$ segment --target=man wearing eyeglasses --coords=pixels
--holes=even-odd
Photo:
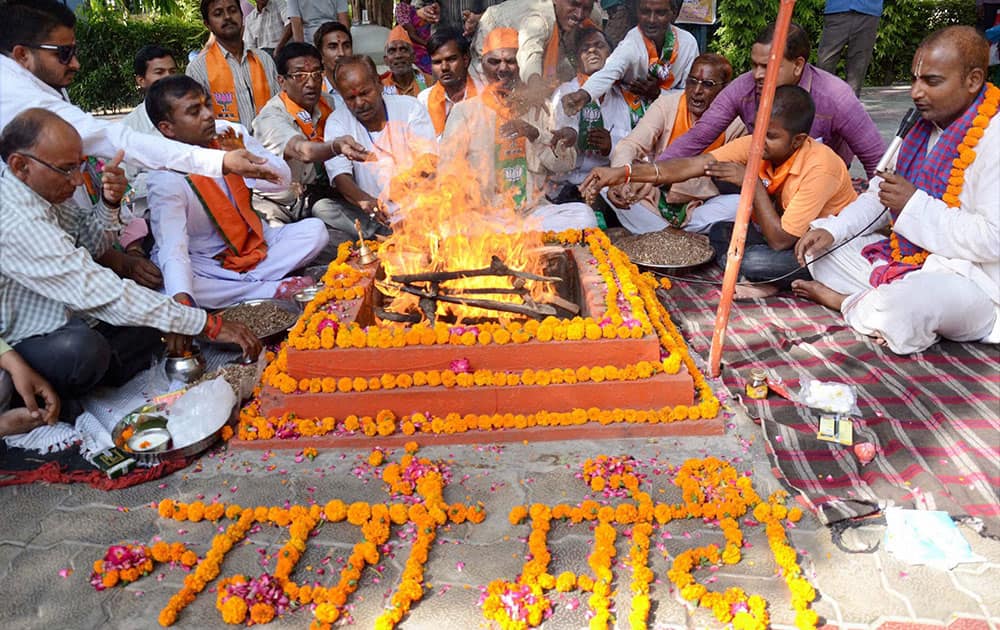
[[[204,336],[241,345],[247,356],[257,357],[262,346],[244,325],[226,322],[199,309],[184,306],[166,296],[123,279],[93,261],[110,246],[109,230],[115,225],[126,182],[120,165],[121,153],[105,166],[99,203],[87,211],[68,202],[82,182],[82,167],[85,163],[80,136],[68,123],[49,111],[33,107],[17,115],[0,133],[0,154],[6,165],[0,169],[0,306],[0,335],[38,372],[50,382],[63,402],[61,418],[71,421],[82,408],[71,402],[85,395],[97,384],[120,385],[149,365],[151,358],[162,351],[162,332]],[[93,328],[82,320],[85,315],[100,321]]]
[[[268,54],[259,49],[249,49],[243,43],[243,15],[238,0],[201,0],[200,5],[201,16],[206,27],[215,37],[215,42],[211,42],[187,67],[186,74],[196,80],[209,91],[216,119],[238,122],[249,128],[255,117],[271,97],[278,92],[277,74],[274,62]]]
[[[692,63],[699,53],[697,42],[692,35],[673,24],[681,8],[682,0],[640,0],[638,7],[638,25],[629,31],[607,60],[603,68],[589,77],[579,90],[562,97],[562,105],[568,115],[575,115],[585,104],[599,100],[616,84],[623,89],[632,114],[632,127],[636,125],[648,106],[662,93],[672,89],[679,90],[683,88]]]
[[[226,152],[190,147],[161,138],[137,133],[118,122],[98,119],[71,104],[66,89],[81,66],[76,58],[75,15],[57,0],[7,0],[0,26],[0,125],[4,126],[28,107],[39,107],[58,114],[81,135],[85,154],[109,158],[122,148],[129,164],[151,170],[168,168],[180,171],[215,176],[230,173],[251,177],[278,180],[279,176],[271,171],[266,161],[242,149]]]
[[[282,48],[276,60],[282,90],[266,104],[254,121],[253,134],[267,149],[287,162],[292,173],[292,185],[285,191],[274,193],[262,193],[262,202],[255,207],[264,214],[273,226],[288,223],[312,216],[322,219],[332,231],[330,244],[335,245],[355,237],[354,220],[361,220],[363,224],[374,223],[366,214],[334,202],[336,195],[323,166],[325,161],[342,154],[349,159],[364,161],[369,153],[349,136],[325,139],[326,120],[336,107],[334,98],[322,90],[323,66],[320,52],[312,45],[292,41]],[[373,232],[377,226],[371,225],[369,229]]]
[[[653,159],[694,126],[732,77],[732,67],[727,59],[717,54],[707,53],[696,58],[686,79],[684,92],[672,90],[656,99],[633,130],[613,148],[610,161],[613,168]],[[705,234],[714,222],[733,219],[739,194],[719,194],[719,189],[709,177],[698,177],[660,189],[650,184],[628,183],[610,187],[606,195],[623,226],[632,233],[646,233],[674,227]],[[737,118],[705,151],[710,151],[747,133],[744,124]]]

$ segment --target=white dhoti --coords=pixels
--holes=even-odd
[[[264,235],[268,246],[267,255],[256,267],[244,273],[226,269],[215,258],[191,254],[190,259],[194,293],[193,297],[198,305],[210,309],[223,308],[242,301],[272,298],[281,282],[291,272],[307,264],[325,247],[328,237],[326,226],[320,219],[307,218],[297,222],[278,227],[264,225]]]
[[[596,217],[593,209],[584,203],[576,202],[569,203],[541,205],[534,208],[527,216],[541,222],[540,229],[547,231],[558,232],[573,229],[583,229],[597,227]]]
[[[725,221],[734,221],[740,195],[718,195],[707,200],[688,212],[688,222],[682,227],[686,231],[702,234],[707,234],[714,223]],[[626,210],[614,206],[608,199],[605,190],[601,193],[614,210],[621,224],[631,233],[638,234],[660,231],[670,226],[669,222],[662,216],[656,206],[647,200],[640,200]]]
[[[894,353],[907,354],[922,351],[943,338],[959,342],[993,340],[992,333],[997,323],[997,308],[992,299],[973,280],[941,268],[916,270],[888,284],[872,289],[869,279],[873,269],[886,262],[871,263],[860,253],[864,247],[884,239],[882,235],[869,235],[858,238],[809,266],[813,277],[819,282],[839,293],[848,295],[841,308],[847,323],[855,330],[866,335],[882,337]]]

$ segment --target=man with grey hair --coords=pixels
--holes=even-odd
[[[18,114],[0,133],[0,156],[6,164],[0,171],[0,316],[0,334],[33,369],[51,383],[63,403],[62,419],[73,419],[80,405],[71,403],[99,384],[120,385],[149,365],[150,359],[162,349],[161,333],[172,333],[168,346],[186,343],[182,336],[200,335],[240,345],[247,356],[258,356],[262,345],[243,324],[226,322],[201,310],[181,305],[168,297],[123,279],[93,261],[111,245],[109,232],[117,222],[121,198],[127,185],[121,165],[122,151],[105,166],[99,203],[88,210],[67,203],[82,182],[83,147],[80,135],[58,115],[35,107]],[[92,328],[82,317],[99,320]]]

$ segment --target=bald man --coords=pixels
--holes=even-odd
[[[988,43],[972,26],[951,26],[932,33],[920,44],[913,59],[911,97],[922,118],[905,138],[893,171],[874,178],[867,192],[836,216],[815,220],[795,249],[800,261],[807,261],[863,232],[861,236],[810,266],[815,281],[796,281],[792,288],[797,294],[844,313],[847,324],[862,334],[873,336],[897,354],[920,352],[941,339],[1000,343],[1000,199],[996,183],[1000,180],[1000,124],[996,115],[1000,94],[997,88],[985,82],[988,62]],[[891,227],[890,239],[879,232]]]
[[[81,409],[71,402],[87,394],[96,384],[119,385],[150,364],[150,359],[162,349],[161,334],[170,332],[185,336],[203,335],[241,345],[247,354],[256,357],[262,347],[245,326],[226,322],[199,309],[184,306],[163,295],[121,278],[93,261],[111,245],[108,229],[115,225],[126,182],[121,164],[122,152],[104,167],[99,204],[86,210],[67,203],[82,182],[83,146],[80,134],[56,114],[38,108],[26,110],[14,117],[0,134],[0,154],[6,165],[0,172],[0,328],[0,334],[32,368],[50,382],[63,403],[62,419],[73,419]],[[81,317],[88,316],[100,322],[92,328]],[[180,337],[171,337],[169,345],[184,343]]]

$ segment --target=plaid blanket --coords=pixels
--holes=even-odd
[[[771,393],[767,400],[744,399],[749,415],[760,420],[775,471],[785,484],[828,525],[880,512],[886,505],[946,511],[957,519],[969,519],[991,537],[1000,534],[1000,350],[997,346],[943,342],[915,355],[898,356],[848,328],[839,313],[790,296],[734,303],[723,353],[723,381],[734,395],[741,394],[751,367],[764,367],[772,380],[779,376],[793,396],[803,378],[845,383],[855,386],[861,415],[854,423],[854,442],[872,442],[878,454],[868,465],[862,465],[850,447],[817,440],[818,412]],[[675,280],[666,303],[673,320],[682,330],[692,350],[708,357],[721,288]],[[722,273],[715,268],[694,277],[721,283]]]

